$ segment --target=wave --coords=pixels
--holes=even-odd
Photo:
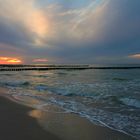
[[[30,84],[30,82],[26,81],[18,81],[16,82],[0,82],[0,85],[6,87],[18,87],[29,86]]]
[[[120,101],[122,101],[125,105],[134,107],[139,108],[140,108],[140,101],[138,99],[126,98],[121,98]]]
[[[56,72],[57,75],[67,75],[69,73],[63,72]]]
[[[54,74],[53,72],[41,72],[37,73],[29,73],[31,74],[27,73],[24,73],[24,76],[39,77],[47,77],[51,75],[55,75]]]
[[[0,74],[0,75],[5,76],[14,76],[15,74],[3,73]]]
[[[62,84],[61,86],[59,85],[55,85],[51,86],[43,84],[40,84],[36,86],[35,89],[35,90],[42,91],[48,91],[52,93],[53,94],[65,96],[76,96],[87,97],[91,97],[95,96],[95,95],[92,89],[91,85],[86,84],[88,85],[76,84],[66,85]]]
[[[118,81],[129,81],[131,79],[123,78],[114,78],[111,80]]]
[[[49,90],[48,86],[41,84],[39,86],[38,84],[35,88],[35,90],[40,91],[44,91]]]

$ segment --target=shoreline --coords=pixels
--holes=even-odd
[[[72,140],[98,140],[96,139],[105,140],[136,140],[136,139],[123,133],[112,130],[106,127],[97,126],[86,119],[78,116],[79,115],[73,114],[60,114],[48,112],[44,112],[40,110],[34,109],[30,107],[22,105],[16,102],[3,94],[1,94],[0,99],[0,113],[1,111],[0,121],[1,125],[0,126],[1,139],[4,140],[19,140],[17,139],[24,140]],[[4,93],[4,89],[1,89],[0,93]]]

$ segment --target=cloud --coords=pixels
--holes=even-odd
[[[130,54],[136,54],[140,52],[140,47],[139,49],[140,41],[140,17],[139,15],[140,11],[139,7],[140,1],[136,0],[133,2],[130,0],[93,0],[85,0],[69,1],[67,2],[63,0],[58,1],[54,0],[53,1],[35,0],[0,0],[0,55],[9,54],[7,55],[14,56],[12,55],[21,56],[27,61],[31,63],[33,59],[40,58],[48,58],[50,62],[58,62],[62,63],[73,62],[77,63],[80,62],[96,63],[105,61],[107,62],[112,59],[112,62],[123,60],[130,61],[130,57],[126,60],[126,56]]]
[[[75,47],[77,43],[82,42],[89,41],[94,38],[94,42],[99,38],[98,36],[99,28],[101,32],[102,20],[105,12],[106,6],[109,0],[96,0],[86,6],[79,9],[66,9],[65,4],[63,5],[58,3],[48,5],[44,8],[37,7],[37,0],[12,0],[14,1],[6,0],[4,2],[0,0],[0,19],[2,19],[0,25],[0,29],[5,33],[5,37],[0,37],[2,41],[8,43],[12,43],[16,45],[27,46],[43,46],[50,47],[59,46],[59,44],[69,44],[70,41]],[[9,36],[7,40],[6,36]]]
[[[53,45],[57,48],[53,51],[57,53],[55,55],[63,61],[73,60],[73,61],[80,61],[80,58],[83,58],[82,61],[87,60],[87,62],[98,62],[97,57],[104,58],[104,61],[109,62],[105,60],[111,59],[109,60],[115,63],[115,60],[122,60],[120,63],[124,61],[127,62],[130,60],[126,60],[126,56],[131,53],[135,53],[140,51],[139,44],[140,46],[140,20],[139,16],[140,8],[139,10],[140,1],[138,0],[134,2],[127,0],[122,1],[120,0],[102,0],[97,5],[96,0],[87,6],[79,9],[73,9],[65,10],[62,6],[60,11],[60,8],[57,13],[56,27],[60,28],[55,28],[56,32],[56,36],[50,40],[46,41]],[[103,63],[103,58],[102,61]]]
[[[33,62],[48,62],[48,59],[44,58],[37,58],[39,59],[34,59]]]
[[[140,59],[140,54],[132,54],[134,55],[129,55],[130,58]]]
[[[3,20],[3,26],[5,26],[5,28],[3,29],[9,28],[7,29],[11,31],[12,35],[15,31],[17,35],[16,37],[18,38],[18,34],[20,34],[21,39],[19,40],[25,39],[25,36],[29,36],[27,37],[31,39],[29,41],[28,39],[28,43],[34,43],[34,45],[39,42],[45,37],[48,32],[49,28],[49,22],[42,10],[38,8],[35,4],[36,1],[34,0],[4,0],[6,1],[0,0],[0,18],[2,22]],[[27,39],[25,40],[27,41]]]
[[[7,57],[0,57],[0,64],[18,64],[22,62],[21,60],[17,58]]]

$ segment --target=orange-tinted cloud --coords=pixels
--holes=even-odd
[[[0,64],[19,64],[23,62],[21,60],[17,58],[7,57],[0,57]]]
[[[128,56],[132,58],[140,59],[140,54],[135,54],[133,55]]]
[[[31,40],[33,41],[30,43],[38,46],[40,45],[35,43],[38,42],[35,40],[39,40],[41,42],[40,44],[44,43],[41,41],[45,38],[49,31],[49,20],[45,14],[42,9],[41,9],[36,6],[36,0],[5,0],[3,3],[3,0],[0,0],[0,19],[1,17],[3,18],[10,22],[18,25],[24,29],[30,36],[31,34]]]

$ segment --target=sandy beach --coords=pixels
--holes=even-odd
[[[56,140],[136,140],[132,138],[131,137],[116,131],[103,127],[98,126],[93,124],[89,121],[74,114],[60,114],[48,112],[45,112],[27,107],[16,103],[2,96],[0,98],[0,113],[1,111],[0,120],[0,139],[3,140]]]
[[[5,97],[0,97],[0,113],[1,111],[0,120],[0,139],[3,140],[59,140],[59,138],[48,132],[42,129],[41,126],[38,125],[35,119],[32,118],[27,115],[27,112],[31,110],[31,108],[26,107],[13,102],[8,99],[4,98]]]

